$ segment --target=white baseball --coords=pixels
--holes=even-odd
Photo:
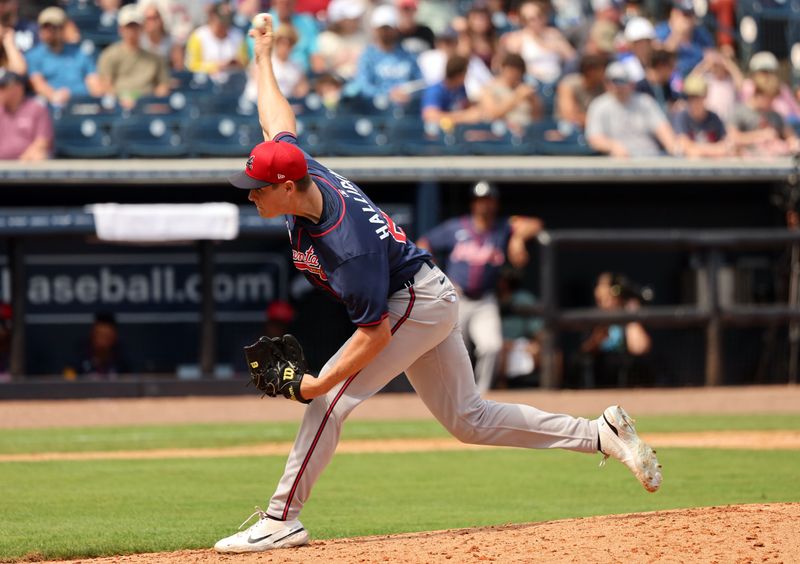
[[[253,17],[252,22],[252,27],[262,32],[266,30],[267,18],[269,14],[264,13],[260,13]]]

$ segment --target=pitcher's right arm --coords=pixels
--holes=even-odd
[[[260,123],[266,140],[272,140],[274,136],[282,132],[289,132],[296,136],[296,124],[295,117],[290,105],[279,89],[274,73],[271,56],[274,38],[272,17],[266,13],[264,30],[253,28],[248,33],[254,40],[257,89],[258,94],[257,104]]]

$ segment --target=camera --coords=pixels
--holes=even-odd
[[[643,286],[629,279],[625,275],[619,274],[613,274],[610,282],[612,295],[619,297],[622,301],[627,301],[631,299],[635,299],[642,303],[647,303],[652,301],[654,297],[654,291],[648,286]]]

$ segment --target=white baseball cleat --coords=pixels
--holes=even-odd
[[[654,492],[658,490],[662,481],[661,466],[658,462],[655,451],[639,438],[633,425],[633,421],[621,406],[615,405],[607,408],[598,420],[599,436],[601,451],[604,455],[601,466],[605,463],[608,457],[612,456],[626,465],[649,492]]]
[[[240,525],[240,529],[255,516],[259,516],[259,520],[247,529],[220,540],[214,545],[214,550],[221,553],[236,553],[259,552],[275,549],[300,546],[308,543],[309,539],[308,533],[299,520],[281,521],[270,519],[264,511],[257,507],[257,511]]]

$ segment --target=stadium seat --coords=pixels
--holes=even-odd
[[[101,123],[108,123],[122,116],[122,110],[113,96],[94,97],[92,96],[75,96],[63,107],[53,108],[53,118],[57,120],[63,117],[90,117]]]
[[[377,96],[372,98],[361,96],[342,97],[339,106],[339,113],[366,116],[385,116],[392,106],[391,102],[387,96]]]
[[[287,99],[296,116],[313,116],[318,117],[323,116],[332,117],[336,114],[336,110],[332,110],[324,106],[321,97],[314,93],[311,93],[304,97],[294,97]]]
[[[172,86],[173,90],[185,92],[187,91],[198,92],[210,92],[213,88],[213,83],[208,75],[204,73],[194,73],[190,71],[173,71],[171,77]]]
[[[557,82],[549,83],[540,82],[536,84],[536,91],[542,102],[545,117],[548,118],[554,115],[554,108],[556,95],[558,84]]]
[[[523,138],[523,142],[533,153],[542,155],[585,156],[598,155],[588,144],[583,133],[570,124],[560,123],[555,120],[545,120],[530,125],[526,128]]]
[[[500,121],[489,123],[465,124],[456,127],[455,135],[456,141],[466,154],[488,155],[530,154],[530,148],[523,146],[521,137],[513,135],[504,122]]]
[[[402,105],[398,104],[393,104],[391,107],[391,112],[394,118],[399,119],[406,117],[420,117],[422,112],[422,92],[418,91],[412,95],[408,103]]]
[[[181,157],[189,155],[189,146],[184,132],[182,128],[182,118],[168,116],[132,115],[126,119],[118,121],[113,124],[112,133],[119,144],[122,157],[160,158]]]
[[[54,121],[55,143],[55,153],[57,157],[80,158],[109,158],[118,156],[120,152],[119,147],[110,130],[110,122],[102,122],[90,116],[69,115]]]
[[[444,133],[437,127],[426,127],[420,117],[391,120],[387,123],[386,134],[392,141],[400,154],[407,155],[433,156],[462,154],[462,148],[456,144],[455,136],[451,133]]]
[[[192,121],[187,128],[187,135],[190,153],[195,157],[247,157],[254,146],[263,140],[262,130],[258,120],[251,117],[205,115]]]
[[[187,96],[182,92],[174,92],[167,97],[151,96],[143,96],[137,99],[131,113],[145,115],[165,115],[189,117],[193,118],[198,116],[199,112],[197,108]]]
[[[244,71],[235,71],[237,72],[223,73],[212,79],[213,91],[219,94],[241,94],[244,90],[248,80],[247,75]]]
[[[257,116],[257,105],[241,95],[207,95],[195,97],[194,102],[201,116]]]
[[[326,120],[313,116],[297,116],[296,122],[298,143],[300,147],[313,156],[323,156],[329,154],[329,140],[325,139],[321,132],[321,124]]]
[[[364,116],[354,117],[342,116],[334,119],[323,120],[321,124],[321,135],[330,142],[328,154],[350,156],[382,156],[396,154],[398,149],[386,133],[385,118],[369,117]]]

